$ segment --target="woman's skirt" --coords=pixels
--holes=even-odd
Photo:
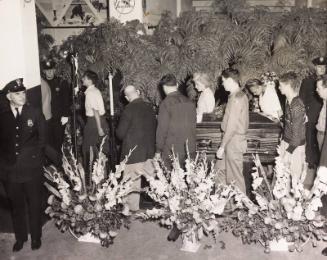
[[[101,143],[102,139],[98,134],[97,126],[95,117],[87,117],[87,121],[83,132],[83,143],[82,148],[84,160],[84,161],[87,165],[89,161],[90,152],[90,148],[92,147],[93,153],[95,157],[95,159],[97,155],[99,150],[98,149]],[[110,134],[109,133],[109,129],[108,124],[104,116],[100,116],[100,120],[102,128],[106,135]],[[106,143],[108,143],[108,137],[107,135],[107,139]]]

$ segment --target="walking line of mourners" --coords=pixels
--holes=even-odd
[[[281,75],[267,74],[261,79],[249,79],[243,88],[240,82],[241,76],[238,70],[231,68],[224,69],[221,74],[222,85],[229,94],[221,126],[223,133],[221,143],[216,153],[217,161],[215,167],[220,170],[216,179],[227,184],[234,182],[242,192],[246,191],[243,169],[243,157],[247,150],[247,134],[249,127],[249,107],[251,107],[282,126],[282,134],[279,146],[283,161],[290,165],[292,181],[297,182],[304,167],[311,169],[311,173],[327,170],[326,109],[327,92],[326,57],[319,57],[313,60],[317,72],[298,85],[298,77],[293,71]],[[42,111],[29,104],[23,79],[15,79],[6,85],[3,90],[9,103],[1,110],[0,121],[0,176],[12,205],[12,218],[16,241],[12,251],[20,251],[28,238],[27,225],[25,219],[28,214],[31,237],[31,248],[35,250],[41,248],[42,184],[42,172],[45,163],[57,165],[61,164],[61,150],[64,140],[65,125],[70,121],[72,104],[71,99],[71,88],[68,82],[56,76],[55,63],[51,60],[42,63],[43,78],[41,86],[42,98]],[[194,86],[199,95],[196,103],[190,98],[179,91],[179,83],[173,74],[164,75],[159,84],[165,95],[156,115],[152,105],[144,101],[138,85],[128,85],[123,88],[122,92],[128,103],[121,114],[115,134],[121,142],[121,159],[128,155],[130,150],[135,149],[128,160],[124,175],[134,177],[140,172],[149,170],[149,162],[153,159],[161,159],[167,167],[171,167],[171,154],[173,150],[182,165],[189,154],[194,159],[196,152],[196,124],[201,123],[205,114],[214,112],[216,102],[213,90],[215,79],[211,79],[207,73],[200,72],[193,75]],[[83,130],[82,156],[85,170],[90,163],[90,146],[96,154],[101,139],[109,133],[108,123],[105,116],[106,110],[101,92],[98,88],[99,78],[95,72],[88,70],[83,73],[82,83],[85,88],[84,97],[85,124],[79,117]],[[131,193],[126,202],[132,211],[139,211],[140,193]],[[168,240],[175,240],[179,231],[173,229],[169,235]],[[136,190],[141,188],[141,180],[134,183]],[[188,154],[185,147],[186,142],[188,146]],[[285,108],[282,101],[285,97]],[[273,167],[268,165],[270,172]]]

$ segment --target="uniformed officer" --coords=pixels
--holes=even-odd
[[[65,125],[68,121],[70,113],[71,95],[70,87],[67,81],[66,81],[61,78],[56,76],[56,72],[55,67],[56,65],[54,61],[50,59],[41,63],[43,74],[45,80],[48,84],[50,88],[51,92],[51,110],[52,118],[50,119],[49,140],[50,144],[57,152],[61,153],[61,148],[63,143],[64,137],[64,133]]]
[[[326,66],[327,62],[325,57],[317,57],[312,62],[315,66],[315,74],[312,75],[304,79],[301,84],[299,95],[305,105],[306,113],[308,120],[306,127],[306,159],[309,168],[313,168],[318,165],[319,159],[319,149],[317,139],[317,132],[316,125],[318,121],[319,114],[321,110],[322,105],[322,101],[319,97],[316,91],[316,85],[317,77],[326,74]]]
[[[22,82],[22,78],[11,82],[5,86],[6,96],[10,104],[6,110],[1,113],[0,118],[0,165],[2,174],[6,175],[6,179],[9,199],[12,205],[12,218],[16,241],[13,247],[13,251],[18,251],[22,249],[24,243],[28,238],[26,219],[27,214],[25,200],[27,204],[31,237],[31,248],[34,250],[41,248],[41,198],[42,184],[41,180],[42,174],[43,151],[45,140],[45,121],[41,110],[35,108],[26,103],[26,90]]]
[[[224,133],[221,144],[216,154],[218,159],[217,168],[227,175],[222,181],[229,184],[234,180],[237,187],[238,186],[240,190],[246,193],[245,179],[243,173],[243,154],[246,152],[247,146],[246,134],[249,126],[249,102],[246,94],[241,89],[239,82],[240,75],[238,70],[229,68],[222,71],[222,79],[223,85],[226,91],[230,92],[225,112],[221,126]]]

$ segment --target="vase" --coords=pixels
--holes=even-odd
[[[83,235],[79,236],[76,235],[70,227],[69,230],[72,235],[73,236],[80,242],[95,243],[100,244],[100,239],[96,237],[89,232]]]
[[[275,239],[269,242],[269,246],[271,251],[289,251],[289,246],[293,244],[292,242],[286,242],[288,241],[284,238],[282,238],[278,240]]]
[[[190,232],[187,232],[182,234],[182,242],[183,244],[180,250],[188,252],[190,252],[194,253],[198,251],[201,245],[198,239],[197,239],[194,231]]]

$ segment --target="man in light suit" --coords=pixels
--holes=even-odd
[[[41,246],[41,199],[42,183],[41,179],[42,175],[43,156],[43,152],[45,141],[45,121],[41,110],[35,108],[26,103],[26,90],[20,78],[12,81],[5,86],[6,96],[10,104],[7,109],[2,112],[0,116],[0,171],[2,176],[6,181],[8,194],[12,207],[12,218],[16,241],[13,247],[14,252],[21,250],[25,241],[28,239],[26,220],[27,215],[25,201],[26,200],[28,208],[29,224],[31,236],[31,246],[32,250],[38,250]]]

